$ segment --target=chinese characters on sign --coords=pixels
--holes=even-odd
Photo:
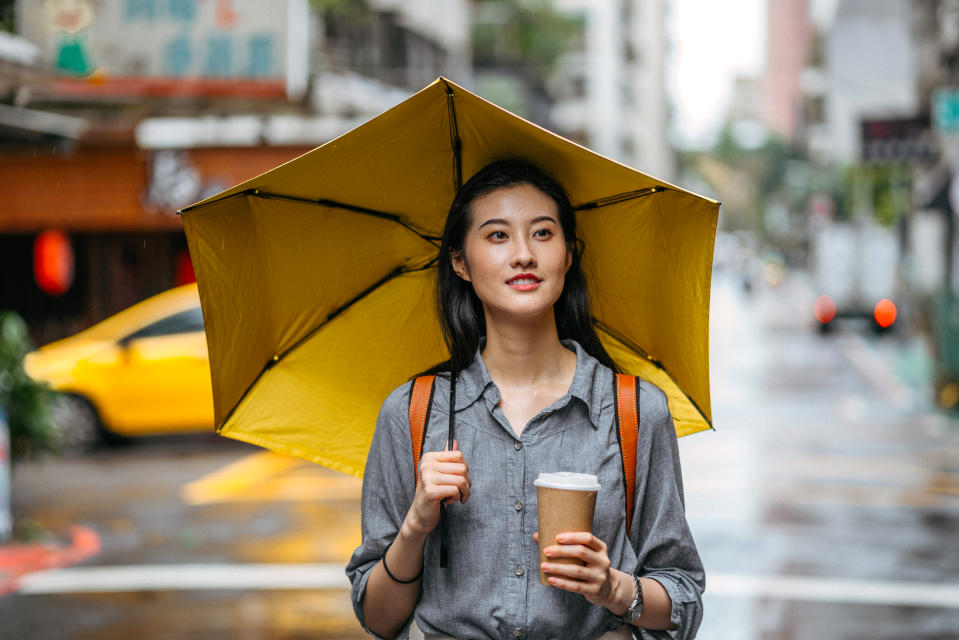
[[[65,75],[84,76],[99,74],[108,76],[279,79],[284,76],[287,41],[287,2],[263,2],[256,0],[45,0],[38,2],[19,0],[18,9],[22,16],[22,35],[39,45],[47,54],[52,66]]]

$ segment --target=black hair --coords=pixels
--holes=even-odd
[[[581,266],[583,247],[577,237],[575,212],[563,187],[543,170],[522,159],[507,159],[492,162],[473,175],[461,188],[451,204],[443,232],[437,269],[436,286],[437,312],[444,338],[451,355],[451,359],[432,368],[429,372],[460,371],[469,366],[486,331],[483,307],[471,284],[458,276],[453,269],[450,258],[463,250],[465,238],[470,226],[472,205],[478,198],[495,190],[525,184],[535,187],[554,201],[567,247],[572,257],[571,265],[566,274],[563,291],[553,307],[559,339],[575,339],[585,351],[615,372],[620,371],[597,337],[591,315],[586,279]]]

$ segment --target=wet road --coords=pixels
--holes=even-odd
[[[798,278],[748,297],[730,280],[719,278],[714,285],[711,341],[714,430],[681,440],[689,520],[707,568],[709,582],[700,639],[959,638],[959,422],[935,414],[919,384],[903,373],[910,345],[844,330],[823,339],[807,325],[808,294]],[[57,534],[73,524],[89,526],[102,538],[102,553],[79,566],[53,574],[34,574],[21,592],[0,599],[0,638],[361,638],[343,584],[342,566],[359,539],[358,482],[336,473],[210,436],[150,439],[81,459],[26,464],[16,470],[14,508],[21,521]]]

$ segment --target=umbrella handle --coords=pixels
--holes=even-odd
[[[440,559],[440,568],[448,568],[449,560],[449,521],[447,513],[447,504],[441,504],[440,525],[441,530]],[[450,388],[449,420],[448,427],[448,439],[447,450],[453,451],[454,436],[455,390],[457,375],[457,371],[451,367]]]
[[[449,533],[446,503],[441,505],[440,524],[441,533],[440,556],[440,568],[448,568],[449,562]]]

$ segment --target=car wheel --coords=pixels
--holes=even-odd
[[[57,448],[63,453],[72,454],[88,452],[102,441],[102,430],[96,410],[88,400],[81,395],[61,393],[57,394],[51,407],[54,427],[56,432]]]

